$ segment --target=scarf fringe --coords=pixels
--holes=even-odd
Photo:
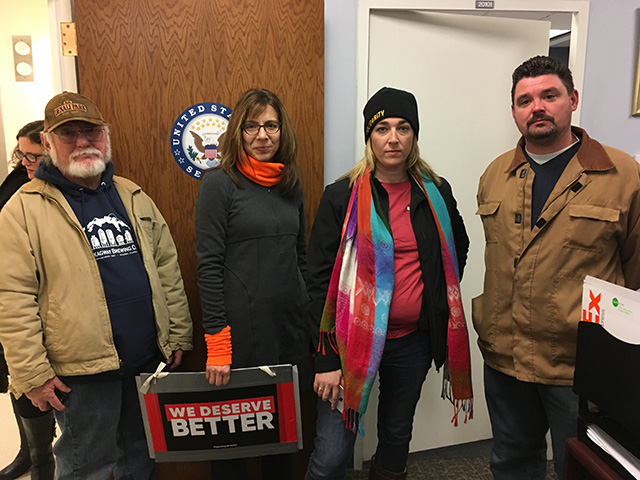
[[[364,437],[364,415],[350,408],[345,407],[342,414],[346,429],[354,433],[357,433]]]
[[[458,425],[458,416],[461,411],[465,412],[464,424],[466,424],[468,420],[473,420],[473,399],[467,399],[463,400],[454,400],[454,413],[451,422],[456,428]]]
[[[323,355],[326,355],[325,347],[325,343],[329,343],[333,351],[338,355],[339,355],[338,347],[335,332],[336,331],[328,332],[320,330],[318,349],[317,351]]]
[[[473,398],[463,399],[455,399],[453,393],[452,384],[448,376],[448,370],[445,366],[445,371],[443,377],[443,382],[441,394],[441,398],[449,400],[452,404],[454,408],[454,412],[451,421],[456,428],[458,425],[458,416],[461,411],[465,412],[464,424],[466,424],[468,420],[473,420]]]
[[[443,378],[441,394],[441,398],[449,400],[453,404],[452,384],[448,378],[446,366],[443,374]]]

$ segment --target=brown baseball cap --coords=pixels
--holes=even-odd
[[[53,97],[47,104],[45,108],[44,132],[49,132],[61,125],[70,121],[83,121],[97,125],[105,125],[106,123],[97,107],[93,101],[77,93],[69,92],[65,91]]]

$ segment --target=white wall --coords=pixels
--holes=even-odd
[[[3,1],[0,22],[0,123],[5,141],[5,148],[0,150],[0,181],[6,174],[6,164],[10,157],[10,153],[15,145],[15,136],[20,128],[28,122],[43,118],[44,107],[53,94],[49,17],[47,0]],[[16,82],[14,77],[12,42],[12,35],[30,35],[32,41],[34,74],[35,82]]]
[[[586,129],[589,135],[603,143],[616,147],[632,155],[640,155],[640,117],[634,117],[630,115],[633,95],[633,84],[636,78],[638,51],[640,40],[640,0],[591,0],[584,87],[582,93],[582,105],[581,126]]]
[[[324,148],[325,162],[324,179],[325,185],[330,184],[352,167],[356,160],[355,139],[358,131],[363,131],[363,118],[361,114],[362,106],[357,106],[357,47],[357,1],[325,0],[325,127]],[[362,133],[362,143],[365,135]]]

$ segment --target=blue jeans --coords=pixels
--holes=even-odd
[[[66,410],[54,412],[62,434],[53,447],[56,458],[58,480],[76,479],[81,480],[106,480],[113,473],[115,480],[126,479],[144,480],[155,479],[154,460],[150,458],[144,430],[137,389],[134,376],[124,376],[119,380],[90,383],[73,382],[73,377],[65,377],[64,381],[72,390],[65,401]]]
[[[392,472],[404,472],[406,465],[412,432],[413,419],[423,384],[432,361],[428,333],[417,331],[400,338],[386,340],[380,366],[378,370],[380,389],[377,420],[378,442],[374,461],[383,468]],[[330,403],[319,400],[318,405],[318,416],[316,430],[315,449],[311,456],[305,479],[310,480],[343,480],[349,463],[352,457],[356,434],[346,429],[341,413],[330,408]]]
[[[550,428],[551,432],[555,471],[562,479],[566,439],[577,436],[578,398],[569,386],[558,386],[524,382],[485,366],[484,373],[485,394],[493,432],[493,442],[490,463],[491,469],[495,480],[521,479],[526,480],[542,480],[546,478],[547,465],[546,454],[547,447],[545,435]]]

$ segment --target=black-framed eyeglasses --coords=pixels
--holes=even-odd
[[[23,159],[25,159],[30,163],[35,163],[39,161],[44,155],[44,154],[23,153],[22,151],[18,150],[15,151],[16,156],[22,163]]]
[[[62,127],[51,132],[57,136],[62,143],[69,144],[75,143],[80,135],[81,135],[90,142],[94,142],[100,140],[104,133],[104,128],[101,126],[94,126],[92,127],[78,128]]]
[[[262,125],[252,122],[248,122],[242,125],[242,130],[247,134],[253,136],[258,134],[260,128],[264,128],[265,132],[272,135],[278,133],[281,128],[281,123],[276,121],[269,121]]]

